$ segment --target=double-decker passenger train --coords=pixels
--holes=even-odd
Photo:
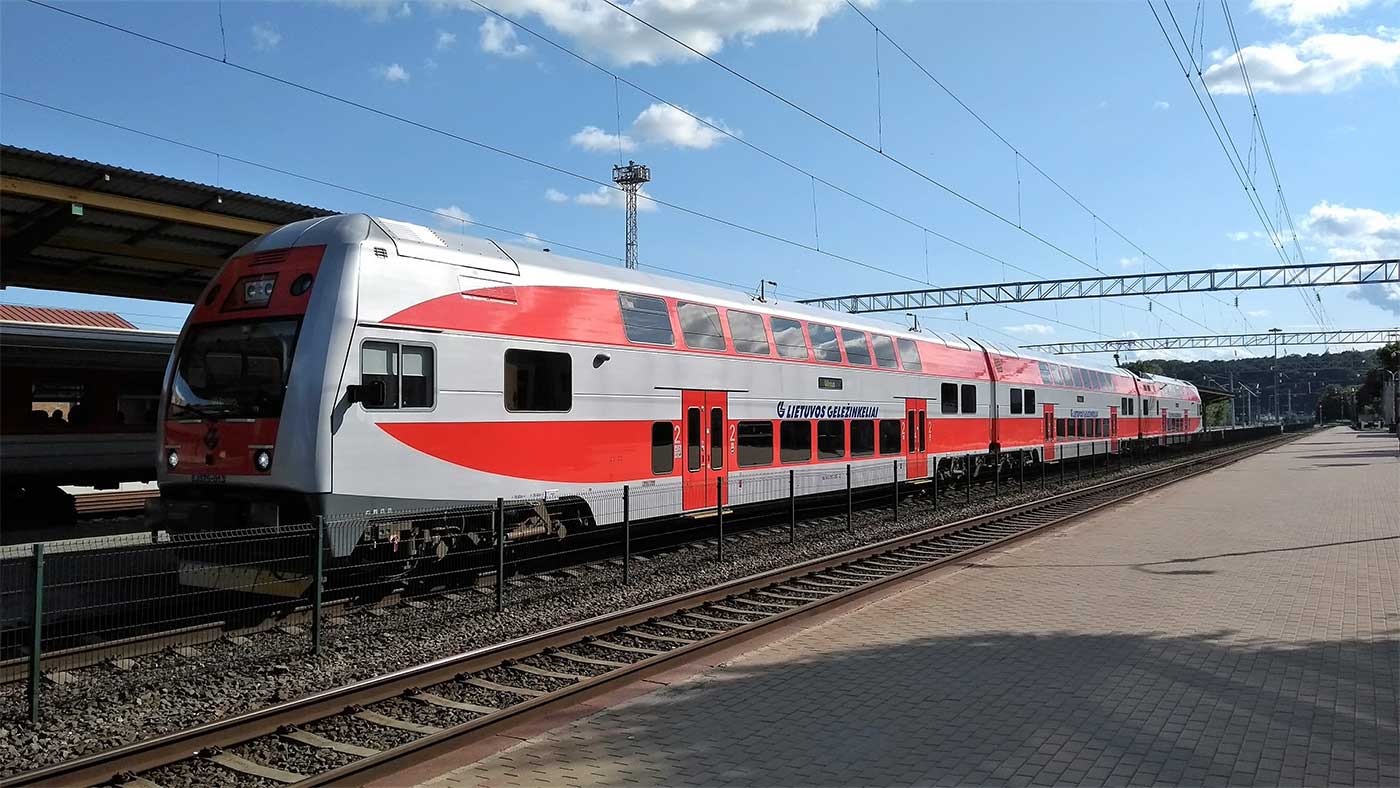
[[[181,334],[166,380],[161,417],[159,525],[177,531],[306,522],[312,515],[373,517],[437,548],[456,538],[439,522],[415,522],[410,511],[506,499],[545,502],[545,509],[605,525],[620,515],[597,502],[626,483],[665,503],[651,513],[681,515],[728,504],[746,478],[802,466],[882,463],[908,479],[953,474],[1001,463],[1011,466],[1122,451],[1126,443],[1171,442],[1202,429],[1200,396],[1188,382],[1038,357],[976,339],[910,331],[880,321],[784,303],[764,303],[743,294],[469,237],[443,235],[426,227],[362,215],[342,215],[291,223],[251,242],[233,256],[201,296]],[[329,534],[334,556],[352,554],[367,529],[341,527]],[[802,489],[813,494],[845,487],[844,474],[831,473]],[[758,503],[760,485],[750,485],[741,502]]]

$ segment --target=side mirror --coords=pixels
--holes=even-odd
[[[368,408],[375,408],[382,407],[386,399],[386,386],[382,380],[376,380],[366,383],[348,385],[346,391],[347,400],[352,404],[359,403]]]

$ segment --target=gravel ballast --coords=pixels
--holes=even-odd
[[[632,564],[628,587],[621,584],[622,567],[605,559],[577,569],[577,577],[554,569],[551,581],[507,584],[504,613],[494,613],[494,594],[461,590],[452,597],[434,596],[424,606],[396,605],[380,616],[360,610],[341,613],[346,623],[326,626],[320,660],[309,657],[309,635],[293,635],[274,630],[254,636],[243,646],[224,640],[200,646],[199,657],[182,657],[169,652],[137,658],[131,670],[115,671],[102,665],[70,671],[76,681],[43,686],[43,719],[37,726],[28,722],[25,682],[0,686],[0,778],[263,707],[484,646],[903,534],[1169,464],[1174,458],[1075,479],[1072,471],[1062,485],[1054,473],[1042,492],[1038,473],[1017,493],[1015,482],[1003,483],[1002,496],[992,499],[990,486],[976,491],[969,507],[961,494],[942,495],[936,512],[926,498],[901,501],[899,523],[891,522],[890,509],[856,511],[851,532],[846,532],[844,513],[823,516],[796,530],[796,542],[789,543],[787,525],[726,538],[724,563],[714,561],[715,547],[660,551]],[[430,725],[445,726],[470,720],[474,715],[398,698],[374,710]],[[381,747],[414,735],[380,729],[378,744],[356,736],[367,722],[319,722],[310,729],[337,740]],[[498,706],[519,699],[457,682],[431,689],[447,697]],[[230,773],[214,764],[172,766],[167,786],[200,784],[199,778]],[[564,673],[595,675],[604,669],[553,657],[531,657],[527,663]],[[573,645],[567,649],[579,655],[625,663],[639,661],[645,655],[604,649],[595,645]],[[497,682],[546,690],[568,682],[535,676],[536,684],[524,684],[519,672],[505,672],[513,680]],[[609,641],[664,651],[664,645],[625,635],[608,635]],[[705,609],[696,612],[741,624],[750,618]],[[689,618],[695,626],[723,630],[723,625]],[[335,753],[284,741],[299,750]],[[665,637],[666,630],[648,626],[641,630]],[[1196,453],[1198,460],[1211,456],[1216,450]],[[257,784],[225,779],[225,784]],[[452,696],[441,687],[456,688]]]

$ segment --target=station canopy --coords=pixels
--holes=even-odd
[[[0,285],[192,303],[227,257],[251,239],[284,224],[334,213],[323,209],[4,144],[0,149]]]

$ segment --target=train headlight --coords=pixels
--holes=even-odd
[[[179,463],[179,455],[177,449],[172,448],[167,451],[165,460],[168,468],[172,470],[176,469]]]
[[[266,472],[270,469],[272,458],[270,451],[266,449],[259,449],[254,456],[254,464],[257,470],[261,472]]]

